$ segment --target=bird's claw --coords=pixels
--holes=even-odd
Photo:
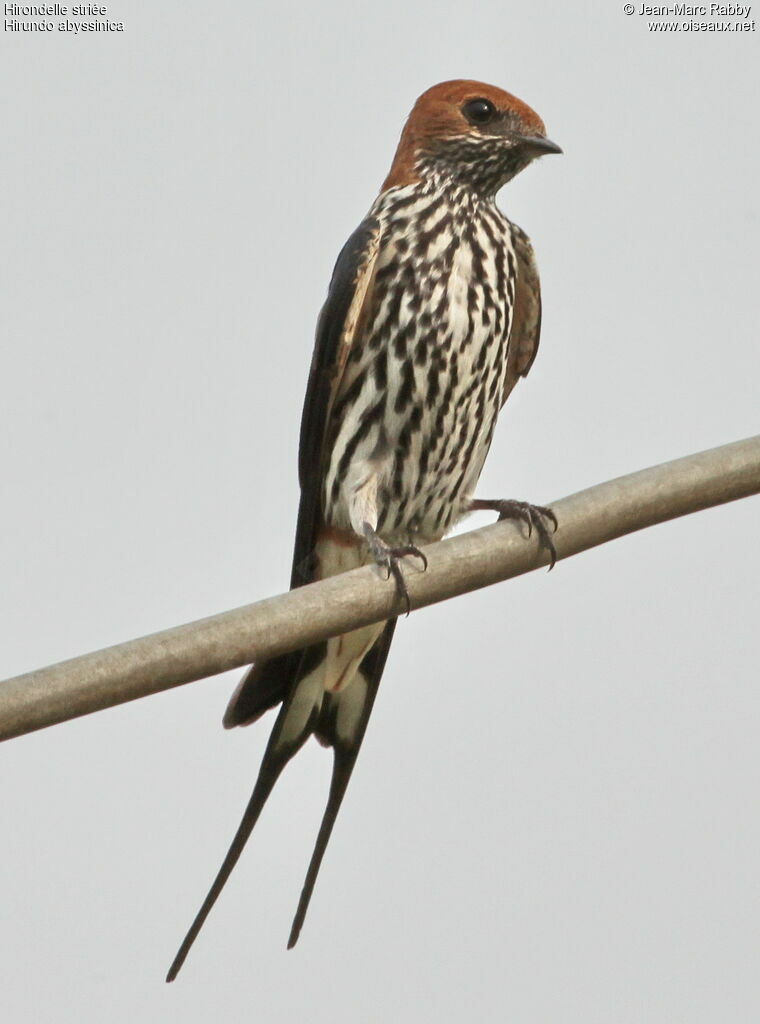
[[[514,500],[505,500],[499,503],[499,521],[506,519],[520,520],[526,524],[529,538],[535,528],[540,546],[548,551],[550,559],[549,571],[556,565],[557,555],[556,548],[552,538],[552,533],[556,532],[558,525],[557,518],[551,508]],[[551,524],[551,533],[549,528]]]
[[[422,563],[422,572],[426,571],[428,567],[428,558],[421,549],[414,545],[410,544],[405,546],[392,548],[390,550],[391,556],[397,559],[408,557],[417,557]]]
[[[557,551],[551,535],[557,531],[558,525],[557,517],[551,508],[516,500],[498,500],[489,502],[481,501],[472,502],[475,509],[485,509],[498,512],[499,522],[506,519],[519,520],[526,525],[529,539],[535,527],[538,537],[539,545],[550,554],[549,571],[555,566],[557,558]]]
[[[370,552],[377,565],[385,569],[387,573],[386,579],[395,578],[398,593],[404,601],[407,616],[411,611],[410,598],[400,563],[401,559],[412,556],[421,559],[423,572],[428,568],[428,558],[417,546],[410,544],[393,548],[384,542],[369,524],[364,525],[364,535]]]

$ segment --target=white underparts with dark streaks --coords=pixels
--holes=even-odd
[[[334,435],[326,446],[331,455],[323,495],[326,522],[359,535],[366,521],[389,543],[426,542],[440,538],[463,515],[484,465],[501,402],[507,363],[506,354],[515,289],[516,267],[511,224],[492,201],[435,175],[418,184],[390,189],[379,197],[369,215],[380,224],[380,244],[370,304],[350,355],[333,408]]]

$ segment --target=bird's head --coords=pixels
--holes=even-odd
[[[455,80],[437,84],[421,95],[413,107],[403,131],[392,167],[382,189],[411,184],[431,175],[442,175],[483,195],[492,195],[537,157],[549,153],[562,153],[561,148],[546,137],[543,121],[529,106],[516,97],[496,87],[469,80]]]

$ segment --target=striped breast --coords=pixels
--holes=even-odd
[[[370,307],[352,351],[332,412],[323,500],[327,523],[349,529],[351,496],[374,474],[377,483],[378,531],[387,540],[415,536],[424,541],[440,538],[461,516],[478,480],[491,440],[503,393],[516,270],[511,224],[492,203],[454,185],[428,180],[423,184],[391,189],[379,196],[370,214],[380,223],[382,232]]]

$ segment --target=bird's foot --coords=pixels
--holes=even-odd
[[[535,528],[540,546],[548,552],[550,558],[549,571],[556,565],[557,554],[552,535],[558,528],[557,518],[551,508],[516,500],[499,500],[473,499],[470,505],[470,511],[484,510],[498,512],[499,521],[506,519],[519,520],[526,524],[529,538]]]
[[[371,555],[378,566],[386,569],[388,580],[392,575],[396,581],[397,591],[404,601],[407,615],[411,612],[410,600],[400,563],[402,558],[412,556],[420,558],[423,571],[427,569],[428,561],[424,553],[416,546],[411,543],[403,546],[393,547],[388,545],[369,524],[365,522],[363,530],[364,537]]]

